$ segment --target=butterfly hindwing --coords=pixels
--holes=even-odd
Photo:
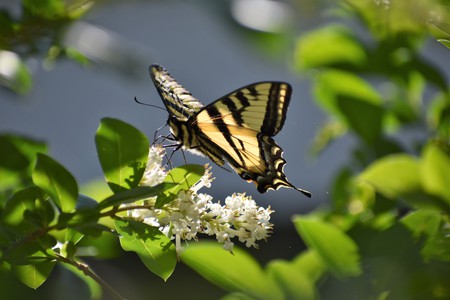
[[[202,109],[190,121],[192,127],[197,128],[198,138],[201,144],[213,143],[216,149],[227,149],[222,154],[239,175],[244,179],[255,183],[259,192],[263,193],[270,189],[277,189],[282,186],[298,189],[288,182],[283,172],[283,168],[286,162],[282,157],[282,150],[271,137],[280,131],[284,123],[287,107],[290,99],[291,89],[287,83],[277,82],[263,82],[250,85],[233,92]]]
[[[274,141],[271,137],[264,135],[253,130],[238,127],[233,129],[229,134],[218,131],[211,127],[211,125],[201,126],[205,130],[199,135],[199,139],[202,144],[214,143],[216,149],[222,149],[228,146],[230,140],[234,144],[233,148],[222,152],[222,154],[239,175],[244,179],[255,183],[259,192],[263,193],[270,189],[277,189],[281,186],[296,188],[288,182],[283,172],[285,161],[282,157],[282,150]]]
[[[162,67],[153,64],[150,68],[151,75],[157,89],[169,113],[169,123],[173,135],[184,148],[206,156],[220,166],[224,165],[225,159],[243,179],[254,182],[259,192],[263,193],[270,189],[277,189],[281,187],[294,188],[311,198],[311,193],[296,187],[288,182],[283,172],[283,168],[286,162],[282,157],[283,151],[272,138],[281,130],[284,124],[292,90],[289,84],[284,82],[261,82],[252,84],[239,89],[223,97],[208,105],[204,106],[185,89]]]

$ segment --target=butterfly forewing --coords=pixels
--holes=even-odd
[[[277,189],[281,187],[291,187],[310,197],[310,193],[296,187],[288,182],[283,172],[283,168],[286,162],[282,157],[283,150],[272,139],[283,127],[292,90],[289,84],[284,82],[262,82],[249,85],[239,89],[221,98],[205,107],[185,89],[162,67],[153,64],[150,68],[152,78],[163,101],[169,112],[169,124],[176,139],[186,148],[206,156],[222,167],[225,159],[242,178],[255,183],[259,192],[263,193],[270,189]]]
[[[204,106],[195,97],[175,80],[165,69],[158,65],[152,65],[150,68],[150,74],[160,96],[170,115],[174,116],[180,120],[186,121],[193,115],[200,110]]]
[[[196,117],[196,122],[212,122],[217,118],[222,118],[228,124],[233,124],[249,128],[269,136],[274,136],[282,129],[286,117],[286,113],[292,91],[289,84],[282,82],[261,82],[246,86],[231,93],[221,98],[208,106],[210,108],[198,113]],[[211,110],[216,108],[217,112]]]

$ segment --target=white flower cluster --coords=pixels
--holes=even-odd
[[[197,192],[203,187],[210,187],[213,180],[210,168],[206,167],[206,171],[201,180],[187,191],[181,191],[176,199],[158,209],[150,207],[155,203],[155,199],[146,200],[147,208],[130,210],[129,215],[159,229],[169,237],[175,240],[177,254],[180,255],[183,249],[181,241],[197,240],[197,234],[200,233],[212,236],[215,235],[218,242],[222,244],[225,250],[232,251],[234,244],[230,239],[237,238],[248,247],[258,247],[257,241],[266,239],[272,231],[272,225],[269,221],[270,215],[273,211],[269,208],[265,209],[257,206],[254,200],[244,194],[234,194],[225,198],[225,204],[213,203],[210,195]],[[162,166],[162,158],[165,153],[161,146],[152,146],[149,155],[149,161],[141,185],[153,186],[163,181],[166,172]]]
[[[162,182],[167,174],[167,173],[162,165],[163,158],[165,154],[165,150],[162,145],[156,144],[158,145],[152,145],[149,150],[147,165],[143,176],[141,180],[140,185],[145,186],[154,186]]]

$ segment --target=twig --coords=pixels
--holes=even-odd
[[[91,270],[89,266],[85,263],[78,262],[74,260],[65,257],[57,253],[56,254],[57,260],[61,261],[61,262],[69,264],[75,267],[79,270],[83,272],[83,274],[92,278],[93,279],[101,286],[106,290],[110,292],[115,299],[121,300],[125,300],[127,299],[122,296],[108,284],[101,278]]]

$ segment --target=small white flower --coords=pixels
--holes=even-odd
[[[167,173],[162,165],[163,158],[165,154],[165,149],[160,144],[150,146],[147,164],[143,177],[141,180],[140,185],[147,186],[154,186],[162,182],[167,174]]]
[[[212,167],[207,164],[205,164],[204,169],[205,167],[205,172],[201,179],[189,189],[195,193],[196,193],[203,187],[205,187],[210,188],[211,186],[212,181],[215,179],[212,175],[211,171]]]
[[[154,208],[156,197],[144,201],[145,208],[129,210],[128,216],[140,220],[149,225],[156,227],[167,236],[175,241],[176,251],[179,256],[183,250],[182,241],[197,240],[199,234],[215,236],[218,242],[223,245],[224,249],[231,252],[234,246],[232,239],[236,238],[248,247],[258,247],[257,242],[270,236],[273,225],[269,222],[271,212],[270,207],[266,209],[257,206],[255,201],[251,197],[244,194],[234,194],[225,199],[225,204],[213,203],[213,199],[210,195],[197,192],[204,187],[210,187],[213,180],[211,168],[205,165],[205,173],[199,181],[187,191],[180,191],[176,199],[158,209]],[[150,148],[148,161],[146,170],[140,184],[146,186],[153,186],[162,182],[167,174],[162,164],[165,153],[163,146],[157,145]],[[127,204],[135,206],[137,204]]]

